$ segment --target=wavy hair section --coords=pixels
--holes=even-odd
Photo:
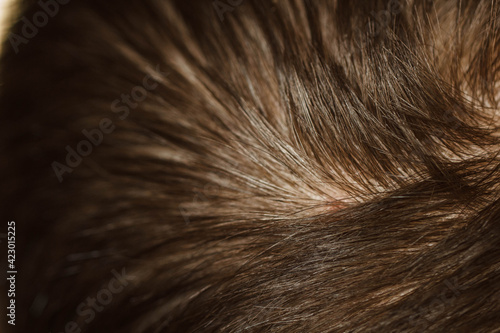
[[[15,51],[7,39],[3,48],[0,107],[2,152],[10,161],[0,167],[7,176],[1,196],[9,218],[18,221],[19,266],[21,265],[18,331],[63,331],[68,325],[85,332],[498,332],[500,325],[500,239],[499,86],[499,1],[479,0],[383,0],[193,1],[170,0],[86,1],[62,4],[46,26]],[[37,1],[23,1],[21,17],[31,18],[41,7]],[[20,20],[10,31],[22,37],[25,22]],[[82,157],[83,141],[90,142],[91,152]],[[111,301],[102,302],[105,291],[111,292]]]

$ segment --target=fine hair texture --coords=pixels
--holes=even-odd
[[[495,0],[250,0],[240,1],[128,0],[48,1],[59,9],[35,35],[27,38],[25,24],[42,8],[39,1],[20,1],[19,10],[3,46],[0,74],[2,205],[3,221],[16,220],[18,281],[16,332],[500,332],[500,178],[499,137],[500,2]]]

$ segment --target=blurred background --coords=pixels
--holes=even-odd
[[[11,22],[7,20],[7,19],[12,11],[13,4],[16,0],[0,0],[0,37],[2,42],[5,40],[6,36],[6,31]],[[0,51],[1,53],[1,49],[3,45],[0,45]]]
[[[16,0],[0,0],[0,39],[2,43],[0,43],[0,52],[2,52],[3,43],[6,38],[6,32],[11,23],[12,23],[9,16],[13,11],[13,4]],[[0,313],[2,316],[2,320],[0,320],[0,332],[12,332],[14,327],[8,327],[4,310],[6,290],[5,288],[4,279],[1,280],[0,287],[1,292],[0,295],[0,303],[2,306],[2,310]],[[2,250],[2,263],[6,247],[0,245],[0,247]],[[0,233],[0,244],[7,235]],[[0,276],[4,277],[4,273]],[[3,269],[3,265],[1,265]]]

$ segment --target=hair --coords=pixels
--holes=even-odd
[[[24,1],[4,43],[0,74],[1,139],[3,160],[2,201],[7,220],[16,220],[18,282],[16,329],[24,332],[500,332],[500,180],[499,137],[500,2],[487,0],[298,0],[212,1],[156,0]]]

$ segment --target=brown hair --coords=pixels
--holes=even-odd
[[[20,332],[489,332],[500,330],[500,236],[498,96],[500,2],[487,0],[389,0],[189,1],[180,0],[26,1],[5,43],[1,71],[1,134],[4,181],[2,199],[8,219],[16,221],[19,272],[17,323]]]

